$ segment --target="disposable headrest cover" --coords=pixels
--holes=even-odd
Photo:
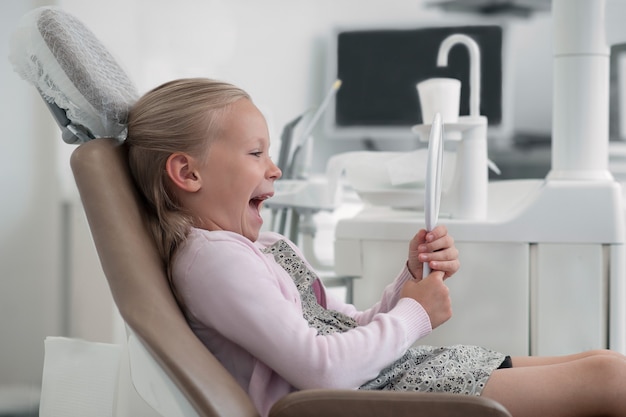
[[[25,14],[11,40],[10,58],[16,71],[27,81],[33,84],[46,100],[65,110],[68,118],[75,124],[86,127],[94,137],[125,137],[128,111],[138,97],[135,86],[105,47],[85,25],[73,16],[55,7],[42,7]]]

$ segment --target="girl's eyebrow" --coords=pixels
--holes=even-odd
[[[270,144],[270,140],[268,138],[260,137],[255,137],[250,139],[250,142],[254,142],[260,145],[267,145],[269,148]]]

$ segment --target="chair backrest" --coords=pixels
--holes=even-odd
[[[79,146],[72,154],[71,166],[103,270],[108,282],[115,302],[123,319],[141,340],[166,373],[183,393],[200,416],[229,417],[258,417],[258,413],[247,395],[226,370],[192,332],[177,304],[168,284],[164,267],[158,255],[155,243],[144,222],[145,216],[143,205],[129,173],[125,148],[112,139],[95,139]]]

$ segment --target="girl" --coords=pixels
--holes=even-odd
[[[164,84],[143,96],[130,111],[128,141],[130,170],[148,205],[153,230],[174,291],[192,329],[249,394],[261,415],[267,415],[273,403],[291,391],[310,388],[332,388],[405,390],[483,395],[502,403],[515,417],[538,415],[561,416],[626,416],[626,358],[612,351],[595,351],[558,358],[511,357],[476,346],[410,347],[451,316],[450,298],[444,281],[459,269],[458,252],[444,225],[429,233],[420,230],[409,243],[407,261],[375,306],[363,312],[329,295],[294,244],[276,233],[260,231],[263,222],[260,212],[264,200],[273,196],[273,183],[282,174],[269,157],[269,135],[265,120],[246,93],[230,84],[206,79],[183,79]],[[423,262],[428,262],[433,272],[421,280]]]

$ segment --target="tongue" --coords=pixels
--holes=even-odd
[[[261,204],[260,200],[256,199],[251,199],[249,203],[250,206],[254,211],[259,212],[260,202]]]

